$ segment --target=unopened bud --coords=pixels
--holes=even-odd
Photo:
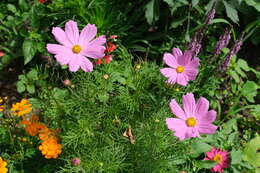
[[[75,167],[76,166],[80,165],[81,161],[80,158],[77,157],[77,158],[72,159],[72,163]]]

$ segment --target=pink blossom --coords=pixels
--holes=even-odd
[[[229,155],[227,151],[223,151],[218,148],[216,150],[213,146],[211,150],[212,151],[206,152],[206,156],[207,155],[203,160],[213,160],[217,162],[218,164],[214,166],[214,167],[210,169],[212,173],[213,172],[217,172],[221,173],[223,172],[223,168],[228,168],[229,164]]]
[[[190,80],[195,80],[198,73],[199,60],[200,59],[196,57],[192,59],[192,52],[190,51],[185,51],[183,55],[182,51],[178,48],[173,48],[172,53],[165,53],[163,57],[163,61],[171,68],[164,68],[160,69],[160,71],[164,76],[168,78],[167,83],[173,84],[177,83],[183,86],[186,86]]]
[[[103,45],[106,43],[106,39],[103,35],[96,38],[95,37],[97,33],[97,27],[93,24],[89,24],[83,28],[80,34],[76,22],[72,21],[68,21],[65,25],[65,32],[59,27],[53,27],[52,32],[56,40],[61,44],[47,44],[47,49],[49,53],[55,54],[55,57],[61,65],[68,65],[70,71],[75,72],[80,68],[86,72],[91,72],[93,69],[93,65],[91,61],[85,57],[89,57],[94,59],[98,59],[104,57],[105,46]]]
[[[72,163],[75,167],[76,166],[80,165],[81,161],[81,159],[77,157],[73,159],[72,158]]]
[[[181,140],[194,137],[200,137],[200,134],[214,134],[217,128],[218,127],[212,124],[216,117],[216,112],[213,110],[208,111],[209,107],[209,103],[207,99],[200,97],[196,103],[193,93],[188,93],[182,97],[183,109],[178,104],[175,99],[172,99],[169,105],[171,110],[173,114],[174,114],[179,118],[167,118],[166,121],[169,130],[174,131],[175,131],[174,136],[178,137]]]
[[[2,57],[6,54],[4,52],[0,51],[0,57]]]

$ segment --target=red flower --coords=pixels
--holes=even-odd
[[[4,52],[0,51],[0,57],[4,56],[6,54]]]
[[[97,66],[98,65],[102,64],[102,59],[98,59],[96,62]]]
[[[43,3],[45,3],[46,0],[38,0],[38,2]]]
[[[106,52],[109,53],[113,52],[117,47],[116,45],[111,42],[108,42],[106,46]]]
[[[107,55],[104,57],[105,61],[106,64],[110,63],[110,62],[112,59],[113,55]]]
[[[113,39],[115,39],[119,37],[116,35],[112,35],[108,38]]]

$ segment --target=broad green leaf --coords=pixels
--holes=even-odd
[[[241,59],[240,58],[237,62],[237,63],[239,66],[241,68],[245,71],[250,71],[250,68],[245,60]]]
[[[16,7],[12,4],[7,4],[7,9],[13,13],[15,13],[13,14],[17,13]]]
[[[31,71],[27,73],[27,76],[29,80],[38,80],[38,72],[34,69],[31,70]]]
[[[199,156],[200,154],[208,151],[211,150],[212,146],[206,143],[199,141],[197,141],[192,144],[191,145],[192,155],[191,153],[192,157],[193,157],[195,158]]]
[[[258,11],[260,12],[260,2],[256,2],[255,0],[245,0],[245,1],[248,5],[253,7]]]
[[[24,82],[18,81],[16,85],[17,86],[17,90],[20,94],[21,93],[25,91],[25,85],[22,83]]]
[[[154,22],[158,20],[159,16],[158,7],[159,9],[157,2],[157,0],[153,0],[149,1],[145,7],[146,11],[145,9],[145,16],[147,20],[148,24],[152,25]]]
[[[197,6],[197,5],[199,2],[199,0],[192,0],[192,5],[193,7]]]
[[[170,28],[173,29],[171,28],[176,28],[181,25],[184,24],[182,23],[186,21],[188,17],[186,16],[176,19],[174,19],[171,23]]]
[[[250,110],[252,115],[258,120],[260,120],[260,104],[257,105],[256,104],[254,108]]]
[[[232,150],[230,154],[231,154],[231,164],[239,164],[241,162],[243,155],[242,151],[241,150],[237,150],[236,152],[236,150]]]
[[[19,0],[18,5],[19,3],[19,7],[24,11],[27,10],[29,6],[28,5],[26,1],[24,0]]]
[[[204,168],[208,169],[213,167],[218,164],[217,162],[210,160],[202,160],[198,162],[200,164],[198,165],[200,168]]]
[[[257,94],[257,91],[259,87],[255,82],[251,81],[247,81],[243,86],[241,92],[242,95],[250,102],[254,103],[255,101],[254,102],[254,98]]]
[[[246,145],[243,151],[244,157],[243,155],[243,160],[247,161],[252,164],[252,165],[256,167],[260,167],[260,153],[257,153],[258,150],[260,150],[260,137],[256,137],[253,139],[248,143]]]
[[[239,19],[238,16],[237,10],[233,8],[230,4],[225,1],[223,1],[227,15],[232,21],[238,24]]]
[[[27,85],[26,90],[27,88],[27,91],[31,94],[35,93],[35,86],[33,85]]]
[[[22,45],[24,57],[25,59],[24,64],[26,64],[31,61],[36,52],[36,48],[35,50],[33,41],[29,40],[25,40],[23,43],[23,47]]]
[[[240,81],[240,79],[238,75],[235,71],[231,70],[229,72],[231,76],[235,81],[237,83],[241,82]]]
[[[239,65],[235,65],[235,67],[234,67],[236,72],[242,77],[245,78],[247,77],[245,73],[241,70]]]

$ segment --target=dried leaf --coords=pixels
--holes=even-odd
[[[128,138],[131,144],[135,144],[135,137],[133,136],[131,127],[129,127],[123,134],[123,136]]]

